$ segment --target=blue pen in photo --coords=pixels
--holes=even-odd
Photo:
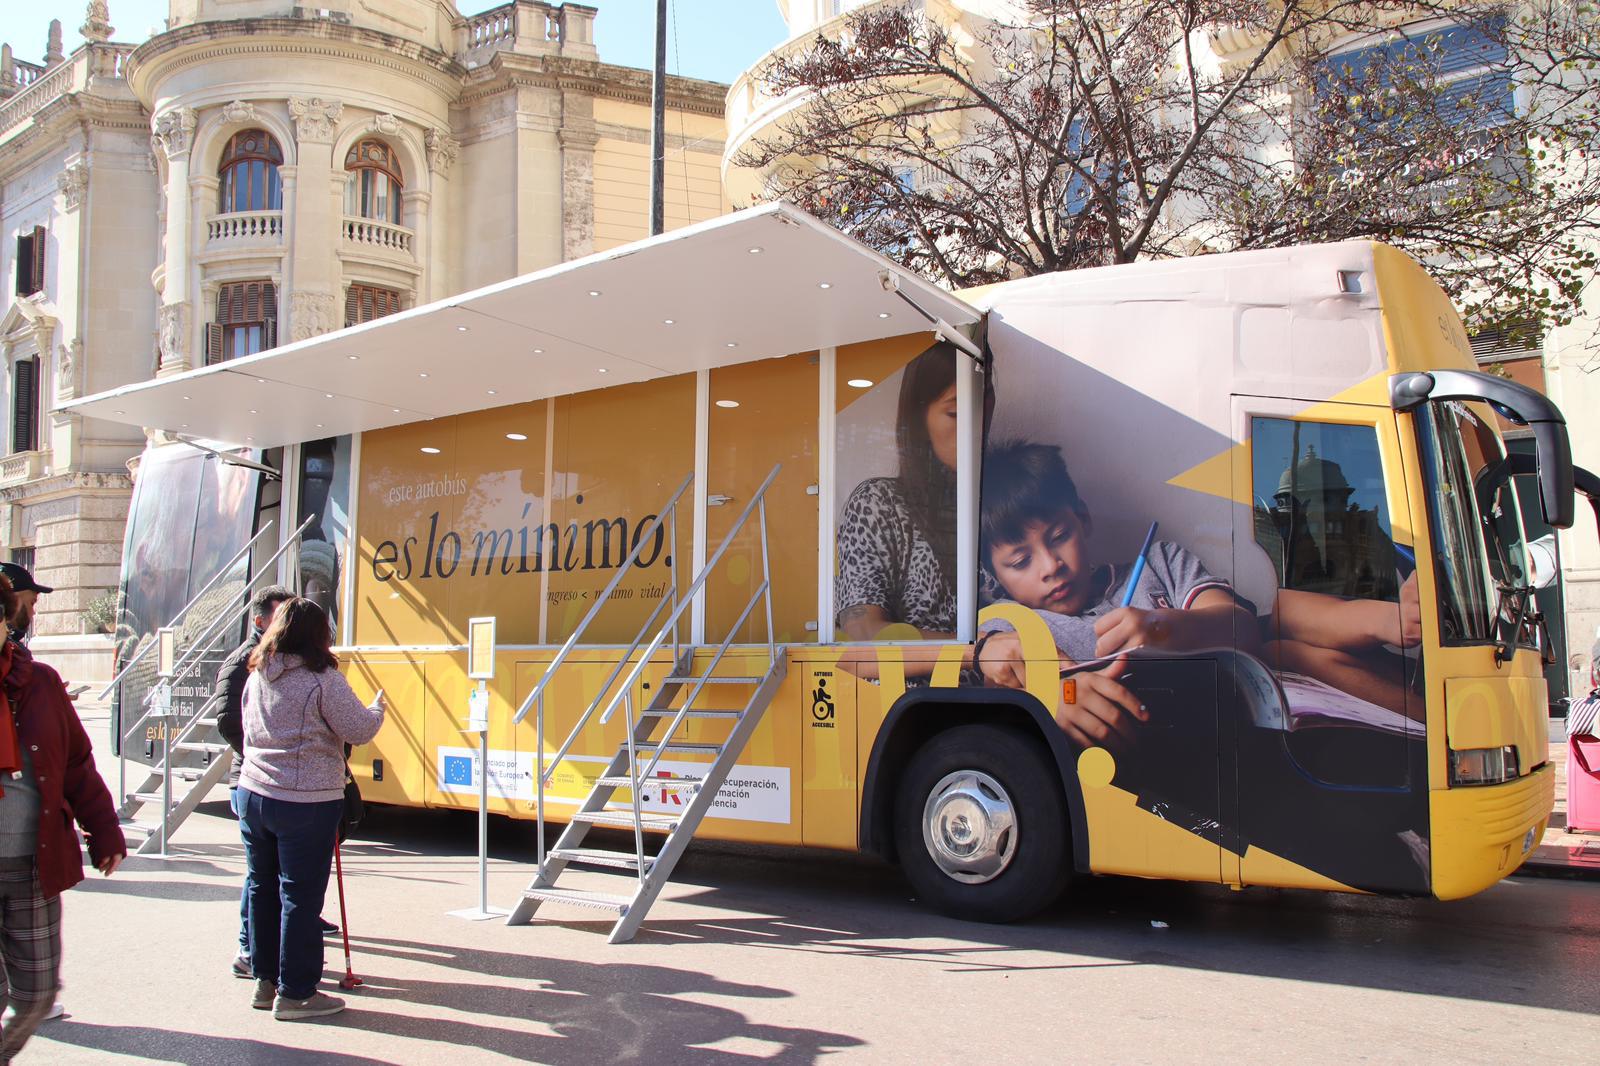
[[[1158,522],[1152,522],[1143,543],[1132,569],[1121,604],[1122,608],[1130,606],[1138,583],[1146,566],[1148,555],[1158,527]]]

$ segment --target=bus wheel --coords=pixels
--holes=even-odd
[[[1071,876],[1070,822],[1058,774],[1043,744],[1023,731],[1001,725],[973,724],[952,728],[933,737],[915,754],[900,781],[895,810],[895,838],[901,865],[920,897],[945,914],[969,920],[1003,922],[1026,918],[1060,897]]]

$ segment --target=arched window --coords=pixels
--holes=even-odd
[[[382,220],[397,224],[401,222],[403,180],[396,154],[390,146],[378,139],[363,139],[351,148],[344,161],[348,175],[345,193],[345,215]]]
[[[283,160],[281,151],[275,140],[262,129],[248,129],[235,134],[229,141],[223,153],[218,173],[221,180],[219,210],[225,213],[249,211],[282,210],[282,195],[279,168]]]

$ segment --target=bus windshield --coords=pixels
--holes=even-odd
[[[1417,421],[1435,555],[1441,628],[1444,643],[1478,643],[1499,639],[1502,624],[1514,627],[1520,609],[1518,599],[1527,595],[1529,575],[1519,506],[1504,447],[1493,427],[1464,402],[1445,401],[1417,409]],[[1517,642],[1530,642],[1530,633],[1518,632]]]

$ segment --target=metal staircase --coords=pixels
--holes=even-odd
[[[676,507],[693,478],[686,478],[661,509],[654,525],[637,537],[635,549],[591,607],[519,709],[515,723],[536,710],[538,746],[536,786],[538,869],[507,918],[507,925],[527,924],[543,902],[560,902],[605,910],[618,916],[608,939],[613,944],[632,938],[669,878],[785,677],[786,658],[773,639],[770,566],[764,497],[782,467],[775,465],[687,590],[680,593],[676,566],[669,594],[660,600],[555,754],[545,759],[545,691],[598,612],[664,522],[670,530],[668,548],[676,558]],[[719,644],[698,647],[679,642],[679,621],[753,514],[758,517],[762,579]],[[625,737],[551,849],[546,850],[546,788],[596,714],[603,726],[621,709],[624,715]],[[766,630],[765,669],[753,675],[727,676],[716,671],[758,604],[764,605]],[[652,660],[670,642],[672,667],[645,708],[635,709],[635,692]],[[619,883],[612,893],[559,885],[562,875],[574,866],[606,871]],[[585,846],[594,826],[632,830],[632,850]],[[690,721],[727,724],[726,736],[717,742],[680,740],[684,725]],[[672,814],[644,812],[641,797],[648,790],[676,795],[684,807]],[[685,756],[694,770],[658,770],[666,755]],[[739,693],[702,707],[702,697]],[[657,848],[647,852],[647,833]]]
[[[239,624],[248,614],[251,593],[266,575],[276,575],[276,561],[298,541],[315,518],[308,518],[242,587],[213,608],[210,616],[196,620],[188,616],[275,525],[269,521],[162,629],[200,631],[173,665],[172,674],[159,678],[142,700],[142,712],[130,725],[122,726],[119,746],[118,809],[120,824],[134,854],[165,855],[172,835],[228,774],[234,759],[231,748],[216,731],[220,692],[192,713],[175,706],[172,695],[176,687],[199,677],[206,658],[226,642],[236,639]],[[146,777],[130,791],[127,787],[127,749],[136,731],[149,722],[156,722],[161,750],[159,761],[148,769]],[[104,701],[161,642],[157,634],[128,661],[99,696]],[[145,808],[155,808],[151,819]]]

